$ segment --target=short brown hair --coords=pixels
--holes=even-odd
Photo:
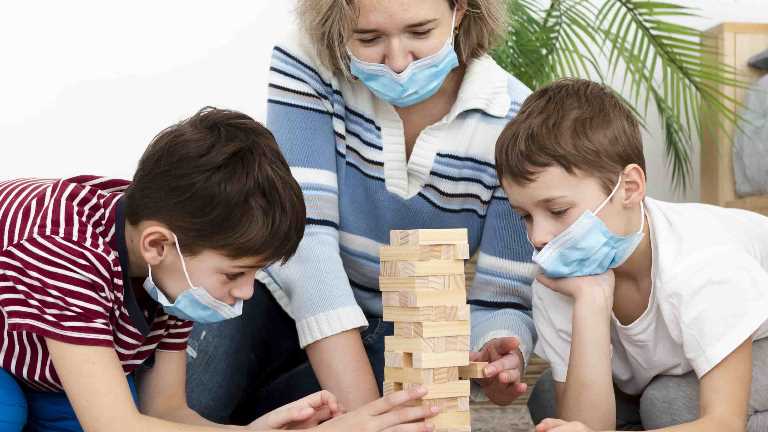
[[[530,183],[541,169],[557,165],[572,174],[577,170],[599,179],[604,188],[608,191],[613,189],[622,170],[630,164],[638,164],[645,172],[645,163],[638,121],[622,99],[606,86],[583,79],[563,79],[550,84],[536,91],[526,99],[517,115],[504,129],[498,139],[495,152],[496,166],[499,179],[507,179],[520,184]]]
[[[298,0],[297,13],[299,24],[304,33],[309,35],[321,64],[333,73],[349,77],[349,58],[346,50],[347,40],[358,14],[356,0]],[[507,12],[505,0],[446,0],[453,10],[462,2],[468,7],[455,40],[455,47],[459,60],[463,64],[486,53],[502,39],[507,29]]]
[[[276,143],[270,131],[247,115],[233,111],[206,107],[191,117],[164,130],[155,137],[141,158],[132,183],[125,193],[125,218],[132,224],[153,220],[166,224],[177,236],[185,254],[193,255],[206,250],[214,250],[233,258],[259,257],[267,264],[280,260],[285,261],[295,253],[304,231],[306,212],[302,193]]]

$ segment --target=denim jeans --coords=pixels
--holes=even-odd
[[[254,297],[244,303],[243,314],[240,318],[212,324],[196,324],[191,335],[187,352],[187,395],[190,407],[212,421],[245,424],[278,407],[320,390],[320,386],[309,363],[305,352],[300,348],[295,322],[279,305],[265,286],[256,281]],[[393,325],[378,318],[369,318],[369,327],[360,334],[380,388],[383,380],[383,368],[384,336],[393,334]]]

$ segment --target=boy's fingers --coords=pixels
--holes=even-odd
[[[422,422],[421,423],[407,424],[399,425],[385,429],[383,432],[430,432],[434,431],[434,425],[429,424]]]
[[[549,430],[558,426],[566,424],[566,422],[558,419],[546,418],[537,425],[535,429],[536,432],[545,432]]]
[[[399,406],[409,401],[419,399],[427,394],[427,389],[422,386],[418,386],[411,389],[392,393],[384,397],[370,403],[363,408],[365,412],[372,416],[376,416],[389,411],[394,408]]]
[[[502,372],[516,372],[519,379],[519,372],[521,365],[519,356],[515,353],[506,355],[500,359],[491,363],[484,368],[484,373],[487,378],[493,377]]]

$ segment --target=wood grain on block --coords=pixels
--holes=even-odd
[[[461,321],[445,321],[423,322],[394,322],[394,335],[397,336],[411,337],[418,336],[427,338],[449,336],[470,335],[470,321],[465,320]]]
[[[404,277],[423,276],[446,275],[464,275],[464,262],[461,260],[433,260],[431,261],[385,261],[380,263],[380,275],[386,277]]]
[[[415,308],[386,306],[383,307],[383,320],[394,322],[416,322],[439,321],[462,321],[469,320],[470,314],[470,309],[469,305],[458,305],[456,306],[438,306],[416,307]]]
[[[384,372],[384,380],[391,382],[429,384],[450,382],[459,380],[458,367],[439,368],[431,369],[399,368],[385,367]]]
[[[410,337],[396,336],[385,336],[385,351],[414,353],[421,352],[432,352],[439,353],[453,351],[465,351],[469,349],[469,336],[449,336],[430,338],[423,338],[419,336]]]
[[[385,363],[385,367],[408,368],[413,368],[412,354],[408,353],[398,352],[389,352],[385,351],[384,355]]]
[[[450,411],[448,412],[442,412],[436,416],[427,420],[428,423],[434,425],[434,432],[471,432],[471,420],[469,411]]]
[[[467,243],[461,244],[438,245],[416,246],[384,246],[380,248],[380,261],[418,261],[441,260],[465,260],[469,259],[469,247]]]
[[[402,383],[402,388],[405,390],[420,386],[424,386],[427,390],[427,394],[421,399],[439,399],[457,397],[465,397],[470,395],[470,381],[466,380],[458,380],[444,383],[430,384]]]
[[[434,399],[422,399],[406,403],[407,406],[432,406],[440,408],[440,410],[444,412],[453,411],[469,411],[470,407],[469,396],[465,396],[463,397],[458,397]]]
[[[414,290],[416,291],[382,292],[382,302],[383,306],[419,307],[424,306],[453,305],[462,305],[467,303],[466,291],[462,290],[439,291],[429,290]]]
[[[383,395],[387,396],[385,395],[399,391],[403,389],[403,385],[402,383],[392,382],[386,382],[386,380],[383,384]]]
[[[460,377],[463,379],[481,378],[485,377],[483,370],[488,364],[488,362],[470,362],[470,365],[460,367],[459,370]]]
[[[390,244],[393,246],[402,246],[409,245],[413,246],[422,245],[439,245],[468,243],[468,232],[466,228],[458,229],[428,229],[406,230],[394,230],[390,231]]]
[[[408,277],[379,277],[379,289],[384,292],[393,291],[435,290],[461,290],[466,291],[466,279],[464,275],[432,275],[428,276]]]
[[[469,351],[457,351],[453,352],[433,353],[402,353],[405,355],[411,355],[411,366],[404,366],[402,367],[425,368],[438,368],[456,366],[464,366],[469,364]]]

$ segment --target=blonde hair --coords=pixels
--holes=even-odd
[[[300,28],[310,37],[321,64],[333,72],[349,77],[349,58],[346,50],[347,38],[351,32],[358,14],[354,0],[298,0],[296,12]],[[506,0],[446,0],[452,9],[464,2],[467,8],[455,40],[455,47],[459,60],[463,64],[488,52],[503,36],[507,28]]]

